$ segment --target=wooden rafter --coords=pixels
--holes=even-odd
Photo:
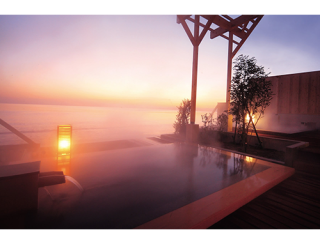
[[[187,17],[186,20],[188,20],[193,23],[195,23],[195,20],[190,17]],[[229,38],[227,37],[223,34],[220,35],[220,36],[228,40]],[[203,27],[207,26],[201,23],[198,24],[202,27]],[[209,27],[208,30],[211,32],[215,30]],[[232,41],[236,44],[238,44],[240,43],[234,40]],[[212,18],[215,18],[215,16],[212,16]],[[208,21],[207,24],[209,23]]]
[[[199,42],[198,46],[200,44],[204,37],[206,33],[209,29],[211,25],[213,20],[214,20],[216,16],[211,16],[211,18],[209,18],[205,26],[204,27],[204,28],[201,33],[199,37]],[[199,24],[200,26],[200,23]]]
[[[195,39],[190,30],[188,26],[185,21],[186,17],[185,19],[183,16],[177,16],[178,21],[177,22],[182,24],[182,25],[188,36],[190,40],[194,47],[196,44]]]
[[[226,36],[224,34],[220,35],[220,36],[227,40],[230,40],[229,37]],[[239,42],[236,41],[232,39],[232,42],[238,45],[239,45]]]
[[[200,23],[200,21],[196,21],[195,19],[191,19],[190,16],[186,15],[178,15],[177,18],[177,23],[182,24],[182,25],[186,32],[190,40],[194,46],[196,46],[200,45],[200,44],[208,30],[212,30],[210,27],[212,23],[216,16],[210,16],[208,19],[206,24]],[[186,25],[186,20],[189,20],[194,23],[197,27],[197,28],[200,26],[204,28],[201,32],[200,35],[192,35],[192,34],[187,24]]]
[[[263,16],[259,16],[261,17],[258,17],[254,20],[252,20],[253,23],[246,34],[244,38],[242,38],[242,39],[235,49],[234,51],[233,49],[232,55],[232,59],[235,56],[246,40],[249,36],[260,21],[261,20]]]
[[[242,38],[243,32],[242,34],[240,27],[239,29],[238,25],[244,22],[237,23],[240,21],[238,20],[237,19],[236,23],[230,22],[219,16],[220,17],[215,19],[218,21],[213,22],[220,27],[213,32],[211,32],[211,34],[210,38],[212,39],[219,35],[229,31],[232,30],[237,37]],[[241,17],[240,15],[239,19]]]
[[[230,21],[234,21],[233,20],[230,16],[226,15],[222,15],[222,16]]]
[[[211,32],[210,38],[212,39],[225,33],[229,31],[231,31],[238,37],[242,39],[243,38],[245,34],[239,27],[239,25],[241,25],[257,17],[260,17],[257,15],[242,15],[232,21],[229,22],[223,19],[223,20],[229,24],[225,25],[222,25],[216,24],[220,27]]]
[[[259,15],[242,15],[234,19],[227,15],[222,15],[223,17],[216,15],[202,15],[200,16],[207,20],[206,24],[202,23],[199,21],[198,25],[204,28],[201,33],[199,37],[194,37],[185,21],[189,21],[195,24],[195,19],[190,16],[192,15],[177,15],[177,23],[181,23],[193,45],[199,45],[201,42],[207,31],[210,31],[210,38],[213,39],[219,36],[227,40],[230,40],[228,36],[224,34],[231,31],[233,35],[238,37],[241,41],[236,41],[233,37],[232,41],[236,46],[234,51],[232,57],[234,57],[263,16]],[[212,23],[219,27],[215,29],[210,27]],[[249,22],[252,22],[252,25],[248,28]]]
[[[177,15],[177,23],[180,24],[181,23],[181,19],[182,21],[184,18],[184,20],[191,16],[192,15]]]

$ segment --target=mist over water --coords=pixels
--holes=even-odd
[[[57,125],[71,124],[73,131],[72,138],[74,144],[84,143],[131,139],[138,139],[161,135],[162,134],[174,132],[173,125],[178,110],[169,110],[130,108],[93,107],[79,106],[40,105],[28,104],[0,104],[0,118],[2,119],[34,141],[42,146],[54,146],[56,142]],[[0,125],[0,145],[8,145],[25,143],[23,140]],[[196,123],[201,124],[201,114],[206,113],[201,111],[197,113]]]

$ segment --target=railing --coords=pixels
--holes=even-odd
[[[36,143],[26,136],[10,125],[1,119],[0,120],[0,124],[18,136],[29,144],[33,146],[37,146],[40,145]]]

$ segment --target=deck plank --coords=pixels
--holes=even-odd
[[[320,219],[320,208],[312,206],[312,205],[305,203],[301,201],[296,200],[293,198],[283,195],[274,192],[270,192],[269,195],[285,202],[288,202],[294,209],[295,207],[298,209],[303,209],[306,213],[316,217],[316,218]]]
[[[255,209],[244,208],[240,211],[246,212],[245,213],[254,217],[260,220],[263,220],[263,222],[270,226],[270,227],[278,229],[284,229],[288,228],[288,226],[264,214],[259,211],[253,210]]]
[[[263,220],[261,220],[251,215],[244,211],[242,210],[244,209],[238,209],[240,210],[235,213],[238,218],[243,220],[251,224],[256,228],[261,229],[273,229],[273,227],[268,224]]]
[[[303,196],[293,194],[289,192],[284,193],[284,196],[286,196],[292,199],[296,199],[298,201],[302,203],[305,203],[309,205],[307,206],[312,206],[319,209],[320,211],[320,205],[319,203],[302,197]]]
[[[295,210],[301,213],[309,216],[313,216],[315,217],[314,219],[315,223],[319,224],[320,225],[319,217],[318,217],[317,213],[316,213],[298,205],[291,203],[290,199],[288,200],[281,199],[280,196],[276,197],[273,195],[269,193],[266,196],[266,198],[275,202],[283,206],[283,207],[287,207],[291,209]]]
[[[274,206],[261,202],[256,202],[253,204],[255,204],[262,207],[267,209],[270,211],[270,215],[271,215],[276,218],[278,218],[278,216],[281,216],[282,218],[286,218],[296,225],[300,226],[297,228],[302,229],[310,228],[305,225],[304,224],[304,220],[300,221],[302,220],[300,218],[278,208]]]
[[[225,226],[233,228],[232,226],[239,226],[239,228],[247,229],[258,228],[266,229],[270,228],[285,229],[320,229],[320,177],[302,172],[297,172],[296,174],[282,182],[276,186],[234,212],[220,222],[224,221],[222,226],[219,222],[209,228],[215,228],[215,225],[220,227]]]
[[[249,204],[247,205],[248,209],[252,209],[257,211],[263,214],[268,217],[273,219],[284,225],[284,227],[282,227],[286,229],[291,228],[303,228],[303,226],[279,214],[275,215],[274,212],[268,209],[257,204]],[[264,218],[262,217],[261,217],[262,219]]]
[[[249,222],[242,220],[244,219],[237,217],[239,216],[233,216],[230,221],[230,222],[239,226],[241,227],[239,228],[246,229],[256,229],[258,228],[253,225],[251,224],[253,223],[247,223]]]

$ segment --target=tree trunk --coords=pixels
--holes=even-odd
[[[253,127],[257,137],[257,139],[261,148],[263,148],[262,144],[259,137],[255,127],[254,123],[252,122]],[[250,115],[249,113],[250,119],[251,122],[252,120],[251,113]]]
[[[237,125],[238,121],[236,118],[236,122],[235,129],[234,138],[233,142],[236,143],[236,137]]]
[[[242,147],[244,152],[246,152],[247,144],[247,138],[245,130],[245,122],[244,109],[243,112],[243,117],[242,115],[243,119],[242,134]]]

